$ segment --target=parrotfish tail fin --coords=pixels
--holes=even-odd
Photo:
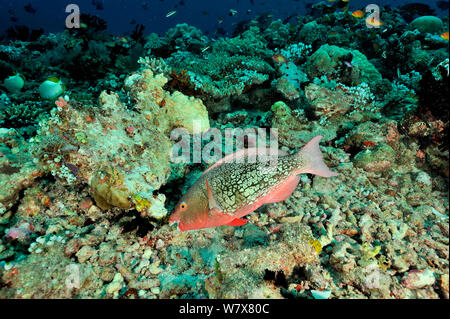
[[[319,146],[319,143],[322,137],[323,136],[319,135],[310,140],[298,153],[302,160],[303,164],[301,168],[299,173],[309,173],[317,175],[324,177],[328,177],[337,176],[339,173],[332,172],[326,165],[323,160],[322,153]]]

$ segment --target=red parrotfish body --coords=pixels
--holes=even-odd
[[[178,223],[178,228],[182,231],[221,226],[221,225],[240,226],[245,224],[246,220],[240,218],[252,212],[264,204],[279,202],[286,199],[292,194],[299,182],[301,173],[310,173],[325,177],[337,176],[338,174],[330,170],[323,161],[322,155],[319,146],[319,142],[322,136],[317,136],[312,139],[297,153],[290,155],[279,156],[273,169],[267,169],[268,161],[250,161],[245,159],[254,155],[257,149],[242,150],[223,158],[206,170],[180,200],[174,209],[169,219],[170,223]]]

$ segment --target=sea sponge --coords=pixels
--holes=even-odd
[[[44,81],[39,87],[39,91],[40,95],[43,99],[54,100],[56,99],[64,93],[65,89],[65,87],[61,80],[55,77],[51,77]]]
[[[103,172],[97,172],[91,179],[90,183],[92,196],[93,196],[96,202],[97,206],[103,209],[109,209],[115,206],[124,209],[129,209],[131,206],[131,202],[127,199],[131,194],[126,186],[122,184],[118,183],[111,177],[113,176]]]
[[[409,25],[411,29],[417,29],[422,33],[424,33],[439,34],[443,27],[443,22],[440,18],[433,16],[421,16],[412,21]]]
[[[171,93],[163,90],[163,86],[167,83],[168,79],[162,74],[155,74],[149,69],[145,69],[140,72],[132,75],[125,80],[125,87],[130,91],[131,95],[136,101],[136,108],[140,110],[153,125],[163,132],[168,133],[172,128],[181,127],[187,129],[190,134],[203,132],[209,129],[209,122],[208,113],[205,106],[201,100],[187,96],[177,91]],[[194,126],[194,120],[197,121]]]
[[[15,74],[10,76],[4,79],[4,85],[7,90],[12,93],[16,93],[20,91],[23,87],[25,83],[25,79],[23,75],[22,75],[18,73]]]

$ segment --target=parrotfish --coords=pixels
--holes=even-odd
[[[289,155],[283,152],[272,165],[272,169],[268,169],[270,156],[266,157],[265,161],[260,159],[257,148],[245,149],[226,156],[207,169],[182,197],[175,207],[169,219],[170,224],[178,223],[178,228],[182,231],[221,226],[221,225],[238,226],[246,224],[247,220],[240,218],[251,213],[264,204],[284,201],[294,192],[300,180],[299,174],[308,173],[326,177],[338,176],[325,165],[319,146],[321,136],[317,136],[312,139],[297,153]]]

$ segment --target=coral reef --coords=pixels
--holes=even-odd
[[[414,29],[418,29],[420,32],[424,33],[428,33],[437,34],[441,31],[443,27],[443,23],[441,19],[437,17],[433,16],[422,16],[417,18],[410,23],[410,28]]]
[[[381,80],[381,75],[377,69],[372,65],[362,53],[357,50],[350,50],[336,46],[331,46],[327,44],[322,46],[310,56],[307,62],[306,69],[307,73],[310,78],[319,77],[325,75],[331,78],[348,85],[357,85],[363,82],[374,85]]]
[[[18,26],[9,29],[0,48],[0,130],[0,298],[292,298],[296,299],[367,298],[449,298],[449,202],[448,95],[449,75],[448,40],[442,32],[448,30],[448,17],[436,18],[430,10],[416,12],[418,6],[384,7],[379,28],[366,28],[365,20],[350,13],[344,1],[326,1],[309,6],[307,15],[276,19],[269,13],[235,23],[233,33],[219,28],[210,32],[185,23],[174,25],[162,34],[148,33],[144,25],[136,24],[128,36],[109,35],[105,21],[93,15],[81,15],[84,26],[53,34]],[[171,159],[173,145],[179,141],[170,134],[177,128],[188,134],[190,150],[207,145],[215,133],[227,134],[257,128],[274,134],[281,150],[292,154],[315,136],[322,135],[320,147],[325,164],[339,175],[331,178],[301,173],[299,185],[287,200],[265,205],[246,217],[245,226],[224,226],[182,232],[168,222],[169,212],[209,165],[205,151],[201,162],[176,162]],[[66,89],[44,101],[39,95],[39,85],[49,78],[60,78]],[[219,144],[226,150],[240,143],[246,147],[256,146],[249,133],[244,141],[222,139]],[[227,23],[222,16],[216,24]]]

